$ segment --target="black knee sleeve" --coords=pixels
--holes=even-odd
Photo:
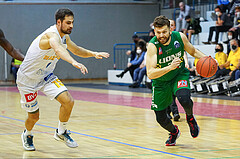
[[[172,132],[176,129],[175,128],[171,121],[167,116],[166,112],[166,108],[165,110],[159,111],[154,111],[156,115],[156,119],[157,121],[162,127],[170,132]]]
[[[187,114],[190,115],[192,114],[193,102],[191,99],[191,94],[189,89],[181,89],[177,91],[176,94],[177,97],[179,102],[182,106]]]

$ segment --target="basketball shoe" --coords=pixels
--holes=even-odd
[[[189,124],[190,132],[192,137],[195,138],[199,135],[199,128],[195,118],[193,115],[188,116],[186,115],[188,126]]]
[[[57,141],[61,141],[65,142],[65,144],[69,147],[73,148],[78,147],[78,145],[69,135],[71,134],[69,130],[68,133],[66,129],[65,132],[63,134],[59,135],[58,133],[58,129],[56,129],[54,136],[54,137]]]
[[[180,131],[176,125],[174,125],[177,130],[176,133],[172,133],[168,134],[170,135],[167,141],[166,142],[166,146],[175,146],[176,144],[176,139],[179,138],[180,134],[181,134]]]
[[[25,150],[30,151],[35,151],[35,148],[33,144],[33,135],[27,135],[27,136],[23,133],[25,133],[25,129],[21,136],[23,146]]]

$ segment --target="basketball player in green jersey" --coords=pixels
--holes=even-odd
[[[194,48],[183,33],[176,32],[174,31],[170,31],[170,23],[168,19],[164,16],[159,16],[154,19],[154,25],[155,37],[151,39],[148,45],[146,67],[147,65],[147,74],[149,78],[153,80],[152,97],[152,103],[151,108],[155,113],[157,122],[165,129],[170,132],[170,136],[166,142],[166,146],[174,146],[176,143],[176,139],[180,136],[180,132],[177,126],[172,124],[171,120],[167,117],[166,108],[171,104],[173,99],[172,94],[176,95],[180,103],[183,107],[186,113],[187,122],[188,122],[190,129],[191,136],[194,138],[198,136],[199,132],[199,128],[197,124],[196,120],[193,115],[193,102],[191,98],[189,80],[189,72],[187,68],[185,68],[184,54],[184,50],[194,57],[198,59],[205,56],[202,52]]]
[[[22,61],[23,61],[24,57],[19,50],[14,48],[10,42],[6,39],[2,30],[0,28],[0,46],[4,48],[4,51],[5,49],[7,53],[15,59]]]

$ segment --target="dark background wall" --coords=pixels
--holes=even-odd
[[[66,7],[71,9],[75,15],[74,28],[72,33],[70,36],[73,41],[80,46],[91,50],[108,52],[112,55],[109,59],[99,60],[92,58],[86,59],[77,57],[72,55],[75,59],[84,64],[88,69],[89,73],[86,75],[82,75],[79,70],[76,69],[66,62],[61,59],[58,63],[54,73],[61,79],[101,78],[107,78],[107,70],[113,68],[113,45],[116,43],[127,43],[132,42],[131,37],[135,31],[149,31],[149,25],[158,14],[159,12],[157,3],[78,3],[74,3],[68,3],[56,4],[52,3],[48,4],[40,3],[0,3],[0,12],[1,18],[0,27],[4,32],[7,39],[17,48],[21,49],[24,54],[26,54],[26,52],[33,39],[37,37],[44,30],[55,23],[54,14],[58,8]],[[3,54],[4,50],[0,47],[0,80],[4,80],[4,73]],[[11,57],[8,55],[8,72],[9,72]],[[8,73],[8,79],[12,79],[12,76]]]

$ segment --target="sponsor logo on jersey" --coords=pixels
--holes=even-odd
[[[45,60],[54,60],[56,57],[59,61],[60,57],[55,55],[54,56],[50,56],[46,55],[42,58]]]
[[[161,55],[163,53],[161,47],[159,47],[159,55]]]
[[[24,95],[26,99],[27,102],[31,102],[36,99],[37,95],[37,92],[33,93],[26,94]]]
[[[171,47],[170,49],[166,50],[167,55],[168,54],[171,53],[172,49]]]
[[[159,59],[159,64],[167,63],[172,61],[177,57],[179,57],[180,58],[182,54],[180,50],[179,52],[178,52],[175,54],[165,57],[161,59]]]
[[[187,87],[188,85],[188,84],[187,80],[182,80],[178,81],[178,87],[176,88]]]
[[[175,41],[174,44],[175,48],[179,48],[180,47],[180,43],[177,41]]]

